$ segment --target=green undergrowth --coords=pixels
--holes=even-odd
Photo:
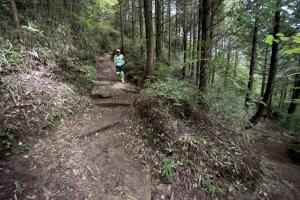
[[[154,82],[152,83],[142,91],[142,94],[145,95],[153,94],[164,97],[174,103],[174,105],[181,105],[187,103],[193,107],[195,107],[200,101],[200,93],[198,89],[196,87],[192,86],[187,82],[183,80],[179,80],[171,78],[166,78]]]
[[[245,111],[244,96],[243,96],[234,90],[228,89],[223,89],[210,87],[206,93],[202,95],[204,103],[205,101],[211,110],[222,115],[222,116],[233,120],[241,125],[242,125],[246,124],[248,120],[249,114]]]

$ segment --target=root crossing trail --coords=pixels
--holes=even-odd
[[[93,101],[93,105],[88,108],[83,112],[76,115],[69,119],[62,120],[56,131],[48,136],[39,140],[30,150],[26,155],[17,156],[15,162],[6,173],[7,183],[5,190],[12,193],[0,193],[0,199],[76,199],[117,200],[128,199],[151,200],[151,182],[150,173],[148,167],[136,159],[134,154],[128,151],[126,147],[126,134],[129,130],[128,123],[130,106],[133,102],[138,92],[136,87],[129,83],[121,84],[115,75],[114,67],[109,55],[105,55],[99,58],[98,69],[99,76],[92,91]],[[20,191],[14,191],[17,185]]]

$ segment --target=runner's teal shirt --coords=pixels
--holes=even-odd
[[[121,55],[115,55],[114,58],[114,63],[115,63],[117,67],[123,66],[125,63],[124,59],[124,55],[120,54]]]

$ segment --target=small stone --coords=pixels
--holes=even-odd
[[[27,195],[26,198],[31,199],[36,199],[37,197],[37,195],[33,195],[31,196]]]
[[[161,195],[161,199],[164,200],[165,198],[165,196],[163,195]]]

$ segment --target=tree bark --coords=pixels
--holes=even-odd
[[[169,33],[168,38],[168,64],[170,67],[171,63],[171,0],[168,0],[168,35]]]
[[[236,80],[237,74],[237,69],[239,57],[238,50],[235,51],[235,55],[234,70],[234,80]]]
[[[182,78],[184,79],[186,75],[186,67],[187,63],[186,65],[187,59],[187,32],[186,17],[186,5],[184,5],[184,9],[183,14],[184,14],[183,19],[183,48],[184,58],[184,62],[182,70]]]
[[[197,42],[197,58],[196,75],[196,84],[199,84],[200,76],[201,60],[201,53],[200,55],[201,47],[201,33],[202,17],[202,0],[199,0],[198,15],[198,25]]]
[[[300,75],[299,73],[295,75],[295,79],[294,86],[292,91],[291,102],[288,108],[288,114],[293,114],[296,110],[297,104],[296,100],[299,100],[300,96]]]
[[[177,22],[179,21],[178,18],[179,10],[178,12],[179,8],[178,10],[179,4],[179,0],[176,0],[175,7],[176,5],[175,10],[175,50],[177,50],[177,39],[179,30],[177,29],[179,29],[178,26],[179,23]],[[168,0],[170,1],[172,0]]]
[[[11,0],[11,4],[13,13],[13,16],[16,27],[17,38],[20,39],[21,39],[21,30],[20,30],[21,28],[19,19],[18,15],[18,12],[15,0]]]
[[[209,25],[209,38],[210,46],[208,56],[208,60],[210,61],[212,60],[213,48],[214,33],[214,17],[217,12],[219,5],[217,0],[217,2],[213,1],[210,2]],[[210,67],[208,75],[209,79],[208,83],[212,83],[213,77],[214,76],[213,74],[215,70],[212,62],[210,62]]]
[[[202,35],[201,39],[202,43],[201,48],[201,63],[199,79],[199,89],[201,90],[205,90],[207,86],[207,59],[209,51],[209,43],[208,39],[209,27],[209,10],[210,0],[202,0],[203,15],[202,18]]]
[[[227,60],[225,69],[224,80],[224,85],[227,86],[228,82],[228,77],[229,69],[231,65],[231,55],[232,51],[231,53],[232,49],[231,38],[228,38],[227,43],[227,54],[226,58]]]
[[[269,48],[267,45],[265,53],[264,67],[263,65],[262,80],[261,93],[261,97],[263,97],[265,89],[266,82],[266,78],[267,64],[269,51],[268,53],[269,49]]]
[[[273,88],[274,81],[276,77],[277,67],[277,61],[278,47],[278,43],[273,41],[272,46],[272,51],[270,64],[268,80],[266,87],[265,94],[264,92],[263,102],[259,104],[259,107],[255,115],[250,119],[249,120],[250,123],[255,124],[254,125],[258,123],[260,119],[263,115],[265,111],[266,107],[266,105],[268,105],[270,101],[272,96]],[[280,16],[281,12],[280,8],[281,0],[277,0],[276,5],[276,9],[274,18],[273,33],[273,37],[276,39],[278,39],[277,33],[278,34],[280,30]]]
[[[131,35],[134,40],[135,36],[135,0],[131,0],[131,6],[132,10],[131,13],[132,11],[131,16],[131,26],[132,24],[131,30],[132,28],[131,33],[132,31]]]
[[[139,27],[140,43],[140,53],[142,56],[144,52],[143,41],[143,0],[139,0]]]
[[[196,64],[195,62],[197,51],[196,52],[197,44],[197,27],[196,14],[195,12],[193,19],[193,41],[192,46],[193,44],[192,50],[193,48],[192,53],[192,60],[193,60],[192,64],[191,75],[192,79],[194,79],[195,68]]]
[[[121,40],[121,49],[123,52],[124,48],[124,32],[123,23],[123,19],[122,4],[122,0],[119,0],[119,10],[120,20],[120,24]]]
[[[255,67],[256,61],[257,42],[258,22],[258,19],[256,15],[255,19],[253,31],[252,44],[251,57],[249,69],[249,75],[247,91],[245,100],[245,104],[246,110],[249,106],[249,104],[251,100],[251,94],[253,86],[254,74]]]
[[[278,105],[278,109],[280,110],[282,106],[282,104],[286,98],[287,90],[288,82],[288,78],[285,78],[284,83],[283,83],[281,88],[280,91],[280,97]]]
[[[161,57],[162,47],[162,30],[161,32],[162,27],[161,16],[161,0],[155,0],[155,7],[156,23],[156,57],[158,61],[159,61]]]
[[[150,0],[144,0],[144,6],[145,24],[146,31],[147,49],[147,57],[146,74],[146,78],[154,72],[153,57],[153,33],[152,14],[152,1]]]

